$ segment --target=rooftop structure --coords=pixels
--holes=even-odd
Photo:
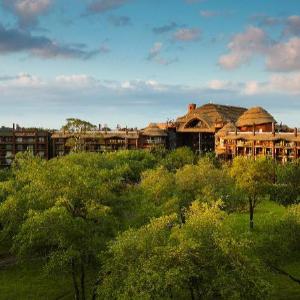
[[[31,128],[22,128],[14,125],[12,128],[0,127],[0,166],[7,166],[11,164],[14,157],[18,152],[29,151],[47,159],[57,156],[69,154],[75,139],[79,144],[80,150],[93,152],[114,151],[125,149],[151,149],[155,147],[164,147],[172,149],[186,145],[198,153],[214,151],[219,158],[228,159],[241,155],[252,157],[267,156],[284,162],[293,159],[300,158],[300,136],[297,129],[292,130],[288,126],[278,125],[272,115],[261,107],[255,107],[248,109],[241,107],[222,105],[209,103],[198,107],[194,104],[189,104],[187,113],[174,122],[158,123],[150,123],[145,129],[123,129],[111,130],[105,127],[81,132],[68,131],[64,129],[57,131],[53,131]]]

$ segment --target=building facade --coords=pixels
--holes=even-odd
[[[113,131],[100,129],[78,133],[74,132],[68,132],[64,130],[56,131],[22,128],[15,126],[11,128],[0,127],[0,167],[10,166],[14,157],[18,152],[30,151],[34,154],[46,159],[68,154],[75,146],[85,151],[94,152],[141,149],[152,149],[158,147],[164,147],[170,149],[187,146],[197,153],[215,152],[218,157],[225,160],[230,160],[237,156],[257,157],[266,156],[284,162],[300,158],[300,136],[297,129],[291,129],[286,126],[279,126],[271,114],[261,107],[247,108],[214,104],[209,103],[199,107],[189,103],[187,113],[181,117],[177,118],[175,122],[159,123],[152,123],[147,127],[140,130],[126,129]]]
[[[51,156],[50,149],[50,132],[45,130],[39,129],[22,128],[18,126],[13,125],[13,128],[0,127],[0,166],[10,166],[15,156],[18,152],[31,151],[35,155],[39,156],[48,160]]]

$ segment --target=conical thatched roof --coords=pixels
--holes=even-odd
[[[167,135],[166,131],[160,128],[159,127],[156,123],[151,123],[142,131],[143,133],[143,135],[150,136],[159,136],[163,137],[167,136]]]
[[[249,109],[237,120],[236,125],[238,127],[247,126],[251,126],[254,124],[258,125],[262,124],[266,124],[274,122],[276,122],[272,115],[270,114],[265,110],[261,107],[254,107]]]
[[[236,130],[239,131],[234,124],[235,123],[230,122],[228,123],[221,129],[217,132],[217,136],[225,136],[229,133],[231,132],[235,132]]]

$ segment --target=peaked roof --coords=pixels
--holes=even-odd
[[[261,107],[254,107],[249,109],[237,120],[236,125],[239,127],[246,126],[250,126],[254,124],[261,125],[259,124],[264,124],[276,122],[272,115],[266,111],[266,110]]]
[[[193,110],[189,112],[184,116],[177,119],[177,122],[182,124],[187,122],[194,118],[198,118],[204,120],[207,125],[212,129],[214,129],[216,123],[224,123],[231,122],[235,123],[237,120],[247,109],[242,107],[230,106],[226,105],[214,104],[206,104]],[[181,125],[181,127],[185,125]]]
[[[164,137],[162,136],[167,136],[167,134],[165,130],[160,128],[156,123],[151,123],[142,131],[143,135],[148,136],[159,136]]]
[[[229,134],[227,133],[234,132],[237,130],[238,133],[239,131],[233,122],[230,122],[228,123],[221,129],[217,132],[217,136],[225,136]]]

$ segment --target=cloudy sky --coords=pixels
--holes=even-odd
[[[226,0],[0,0],[0,125],[10,125],[15,122],[23,126],[38,126],[59,128],[67,117],[78,117],[96,123],[107,124],[114,128],[117,124],[142,127],[151,121],[164,121],[175,118],[185,113],[187,104],[193,102],[199,105],[209,102],[245,106],[263,106],[273,114],[278,122],[282,121],[292,126],[300,126],[300,0],[254,0],[248,1]]]

